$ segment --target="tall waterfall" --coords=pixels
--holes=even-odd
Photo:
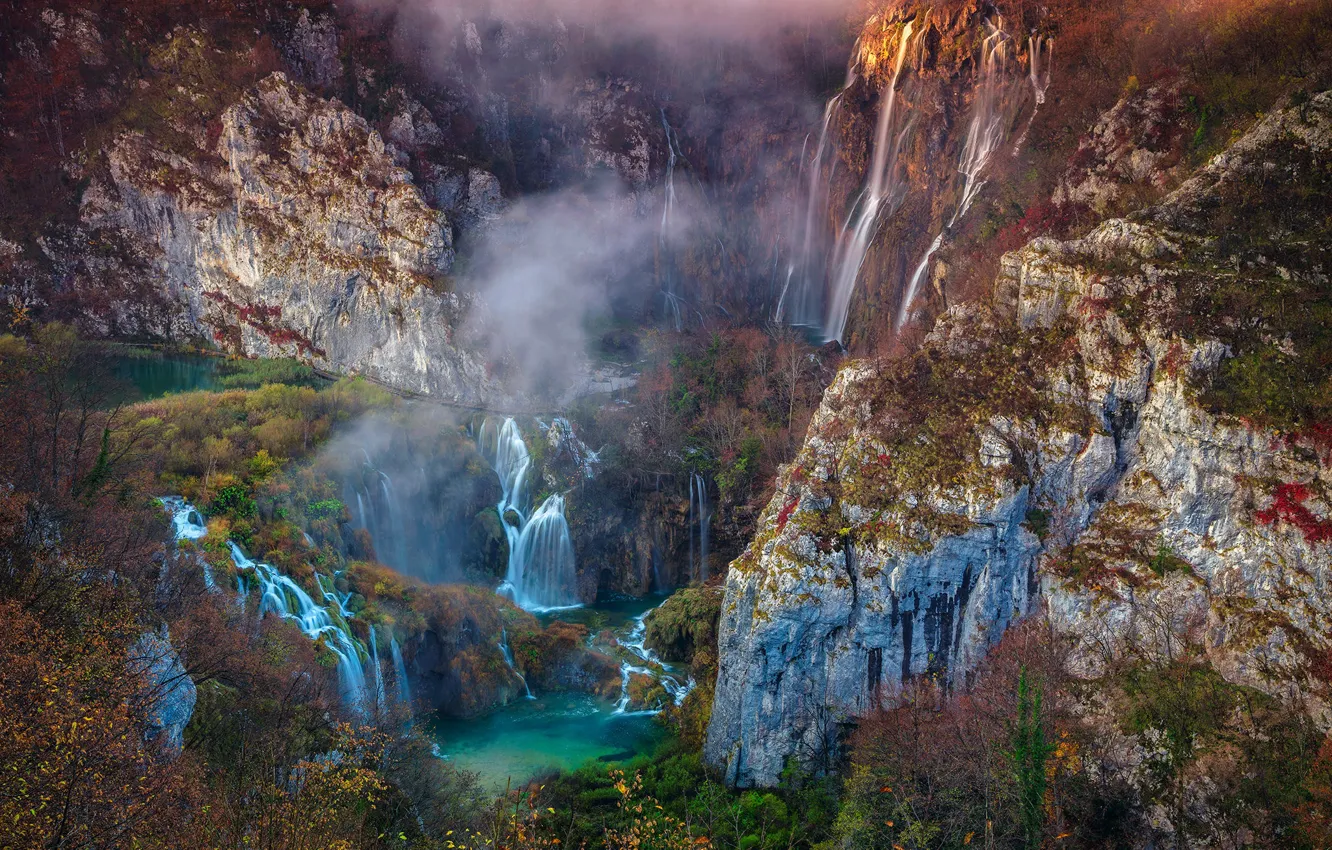
[[[798,227],[792,242],[800,247],[788,263],[785,280],[772,320],[795,325],[816,325],[820,320],[823,285],[826,277],[824,254],[826,238],[822,221],[829,204],[830,185],[836,160],[830,158],[829,133],[833,118],[846,92],[856,81],[855,71],[851,69],[842,88],[825,104],[818,140],[813,157],[809,160],[804,215],[796,220]]]
[[[958,169],[963,183],[958,203],[948,223],[934,239],[909,280],[895,317],[894,330],[898,332],[905,323],[934,255],[941,247],[944,236],[968,211],[986,183],[984,175],[994,153],[1004,141],[1010,118],[1009,106],[1013,101],[1005,73],[1007,63],[1010,38],[1002,29],[1003,23],[1001,18],[995,22],[986,22],[987,34],[982,41],[980,71],[971,115]]]
[[[678,137],[669,122],[664,107],[660,110],[661,120],[667,143],[668,157],[663,187],[664,201],[658,239],[658,258],[661,265],[661,289],[666,315],[677,332],[683,331],[684,325],[681,296],[678,291],[671,245],[673,237],[673,223],[677,197],[674,179],[677,162],[680,158]]]
[[[706,481],[700,473],[694,473],[690,479],[690,580],[705,582],[709,577],[709,541],[710,523],[712,516],[708,501]],[[695,545],[695,533],[697,533],[697,549]]]
[[[376,710],[382,716],[387,711],[386,691],[379,654],[375,627],[372,623],[369,627],[368,642],[368,648],[375,685]]]
[[[397,641],[395,636],[390,637],[390,650],[395,670],[396,686],[399,702],[410,710],[412,703],[411,691],[406,668],[400,646]]]
[[[880,104],[869,181],[858,204],[839,235],[832,279],[831,301],[824,327],[824,335],[829,340],[842,340],[852,298],[864,260],[882,219],[893,213],[905,194],[896,160],[911,124],[901,121],[895,109],[897,87],[913,31],[913,20],[903,25],[892,77],[880,95]]]
[[[238,589],[243,596],[248,592],[247,574],[255,581],[260,594],[259,615],[273,613],[297,623],[303,633],[316,642],[320,642],[336,656],[342,694],[345,704],[356,709],[363,709],[367,691],[360,646],[352,636],[339,604],[331,609],[316,604],[301,586],[269,564],[254,561],[245,556],[234,542],[228,542],[231,556],[238,571]]]
[[[1024,129],[1014,147],[1013,155],[1017,157],[1029,134],[1041,106],[1045,103],[1049,87],[1052,81],[1054,40],[1034,33],[1029,37],[1028,52],[1028,60],[1029,64],[1028,79],[1032,90],[1034,102],[1032,112]]]
[[[479,449],[491,464],[501,482],[502,496],[497,507],[509,546],[509,556],[505,581],[499,590],[511,595],[516,604],[528,610],[545,610],[578,605],[574,591],[576,580],[576,563],[564,510],[564,497],[551,495],[530,517],[526,516],[526,477],[531,464],[530,455],[515,420],[508,417],[498,429],[491,418],[483,423],[478,436]]]

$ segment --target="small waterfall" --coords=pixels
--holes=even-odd
[[[690,573],[691,581],[706,582],[709,576],[709,539],[711,512],[708,502],[706,481],[700,473],[694,473],[690,480]],[[695,535],[697,531],[698,545],[695,549]]]
[[[901,34],[892,77],[880,95],[880,104],[869,181],[854,211],[843,227],[839,237],[832,281],[832,298],[824,328],[825,337],[829,340],[842,340],[854,290],[867,253],[882,219],[892,214],[900,203],[904,193],[897,164],[898,156],[910,127],[908,122],[900,126],[895,108],[898,84],[912,34],[914,21],[909,21],[904,26]]]
[[[516,603],[528,610],[546,610],[578,605],[578,601],[573,594],[576,578],[576,564],[568,525],[564,514],[565,502],[562,495],[551,495],[526,523],[519,536],[517,547],[510,554],[508,582],[512,589]]]
[[[526,478],[530,465],[530,455],[515,420],[508,417],[498,429],[490,418],[483,423],[478,439],[479,450],[487,459],[501,481],[502,495],[498,508],[509,546],[509,557],[505,580],[498,590],[510,596],[520,607],[535,611],[577,606],[578,602],[574,595],[576,579],[576,563],[564,510],[564,496],[552,495],[528,518],[526,514]],[[516,518],[516,524],[508,519],[511,512]]]
[[[526,699],[534,699],[525,677],[518,670],[515,665],[513,655],[507,637],[507,630],[502,627],[499,645],[500,651],[508,667],[513,674],[518,677],[524,687]]]
[[[390,650],[395,670],[396,686],[399,702],[411,711],[412,701],[409,681],[401,649],[395,637],[391,635],[390,644]]]
[[[575,464],[579,467],[585,479],[590,480],[596,477],[596,465],[600,463],[599,454],[586,445],[576,434],[571,423],[564,417],[555,417],[547,430],[554,433],[559,445],[571,454]]]
[[[674,675],[671,667],[661,660],[657,654],[645,646],[646,632],[646,620],[654,608],[635,618],[629,633],[619,639],[619,646],[632,655],[637,664],[623,661],[621,665],[621,695],[615,707],[615,714],[629,714],[628,708],[631,702],[630,683],[633,675],[657,676],[662,687],[671,697],[675,705],[680,705],[697,684],[692,676],[683,683]],[[659,713],[661,709],[657,708],[631,713],[649,715]]]
[[[829,161],[830,152],[829,133],[833,119],[846,92],[856,82],[856,73],[851,69],[842,88],[825,104],[817,145],[808,166],[809,171],[803,219],[796,219],[801,226],[795,238],[801,249],[788,264],[786,279],[773,316],[775,322],[784,322],[789,308],[789,325],[811,325],[818,321],[825,272],[823,252],[825,238],[821,219],[829,204],[829,192],[835,160]],[[797,291],[788,308],[788,293],[794,281]],[[802,168],[805,162],[802,150]]]
[[[375,684],[376,709],[380,716],[385,714],[387,709],[386,692],[378,650],[375,625],[371,624],[369,628],[369,644],[368,648]]]
[[[159,499],[166,511],[171,515],[174,540],[199,540],[207,535],[207,526],[197,509],[179,497],[172,496]],[[205,588],[211,592],[219,592],[210,566],[205,558],[199,556],[194,559],[201,567]]]
[[[238,588],[243,597],[247,592],[246,575],[252,576],[260,593],[259,616],[272,613],[297,623],[303,633],[316,642],[322,641],[325,647],[336,656],[343,699],[348,706],[358,710],[363,709],[366,687],[360,647],[351,635],[339,602],[332,610],[316,604],[301,586],[269,564],[253,561],[244,555],[233,541],[228,543],[232,559],[238,571]]]

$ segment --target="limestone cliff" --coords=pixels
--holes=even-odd
[[[175,333],[212,338],[228,349],[248,355],[302,357],[331,370],[363,374],[397,387],[458,402],[477,403],[495,390],[481,361],[454,340],[469,300],[451,291],[448,276],[454,257],[450,222],[429,204],[377,132],[341,104],[311,96],[279,72],[263,80],[238,103],[227,109],[200,150],[187,157],[138,132],[121,134],[107,153],[107,167],[84,195],[82,214],[86,225],[156,247],[162,285],[179,305]]]
[[[965,675],[1013,622],[1041,611],[1077,642],[1076,671],[1092,675],[1101,661],[1127,651],[1166,652],[1179,641],[1199,645],[1225,676],[1248,685],[1320,696],[1308,673],[1328,644],[1328,534],[1326,447],[1317,404],[1293,395],[1290,388],[1321,385],[1322,306],[1327,298],[1326,219],[1319,200],[1329,183],[1328,154],[1332,147],[1332,92],[1270,116],[1161,203],[1131,218],[1109,220],[1079,240],[1040,239],[1005,257],[991,303],[950,309],[915,356],[882,364],[850,362],[827,392],[796,461],[784,470],[754,542],[729,573],[719,633],[720,671],[705,756],[738,785],[774,784],[788,760],[810,758],[834,746],[843,723],[890,699],[908,678],[928,674],[964,687]]]

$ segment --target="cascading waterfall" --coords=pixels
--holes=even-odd
[[[303,633],[316,642],[322,641],[324,646],[338,658],[337,664],[344,703],[355,709],[363,710],[366,690],[361,647],[351,635],[339,602],[332,610],[315,603],[301,586],[269,564],[254,561],[245,556],[234,542],[227,542],[237,573],[238,589],[243,597],[248,591],[246,575],[252,576],[260,593],[259,616],[272,613],[297,623]]]
[[[196,508],[181,498],[172,496],[158,500],[172,517],[173,536],[177,540],[199,540],[206,536],[208,531],[206,524]],[[211,592],[219,592],[211,568],[206,559],[199,557],[196,559],[201,568],[206,589]]]
[[[694,473],[690,480],[690,576],[692,581],[705,582],[709,576],[709,543],[710,521],[712,517],[708,501],[706,481],[700,473]],[[697,550],[695,546],[695,532],[698,540]]]
[[[576,563],[568,525],[564,514],[565,502],[563,496],[556,494],[549,497],[524,525],[515,548],[511,550],[507,580],[514,593],[515,603],[528,610],[547,610],[577,606],[578,601],[572,592],[576,582]]]
[[[1003,141],[1009,116],[1007,108],[1009,88],[1004,81],[1010,37],[1003,31],[1001,18],[997,23],[986,22],[988,32],[982,43],[981,71],[970,121],[959,165],[959,172],[964,181],[958,204],[946,226],[934,239],[910,278],[897,312],[893,329],[898,332],[904,324],[934,255],[940,249],[945,234],[965,215],[985,185],[984,173],[994,153]]]
[[[375,684],[376,709],[381,716],[387,711],[386,691],[379,654],[375,627],[372,623],[369,627],[368,642],[368,648]]]
[[[522,682],[525,692],[526,699],[534,699],[525,677],[516,667],[513,654],[507,638],[507,630],[502,627],[499,645],[500,651],[510,671]]]
[[[900,128],[895,108],[898,84],[913,31],[914,21],[907,21],[901,34],[892,77],[880,95],[880,105],[869,181],[857,205],[839,235],[832,284],[831,300],[824,328],[825,339],[842,341],[854,289],[867,253],[882,219],[892,214],[905,196],[896,161],[911,124],[905,122]]]
[[[773,317],[774,322],[787,322],[794,325],[812,325],[818,323],[825,272],[823,253],[825,237],[820,220],[829,203],[830,187],[836,160],[830,160],[829,131],[834,117],[846,92],[856,82],[856,73],[851,69],[842,88],[825,104],[817,145],[808,166],[809,172],[803,219],[796,219],[801,226],[795,240],[801,247],[788,264],[786,278]],[[795,296],[788,302],[789,292],[794,281],[796,287]],[[786,319],[789,309],[790,320]]]
[[[400,646],[395,637],[391,635],[390,642],[390,650],[395,670],[396,686],[399,702],[411,711],[412,702],[410,686],[404,661]]]
[[[564,513],[565,504],[563,496],[551,495],[530,517],[526,516],[526,478],[531,462],[529,453],[515,420],[508,417],[498,429],[490,418],[482,424],[478,438],[479,449],[501,481],[502,497],[497,507],[509,546],[509,557],[505,580],[499,589],[521,607],[534,611],[570,607],[579,604],[574,595],[576,564],[568,526]]]
[[[673,668],[661,660],[659,656],[645,645],[647,617],[652,613],[653,608],[635,618],[633,626],[627,635],[619,639],[619,645],[633,656],[638,663],[623,661],[621,665],[622,686],[620,699],[616,703],[615,714],[641,714],[650,715],[659,713],[661,708],[648,709],[638,712],[629,712],[631,679],[633,675],[656,676],[663,688],[671,697],[675,705],[680,705],[697,684],[692,676],[682,683],[674,674]]]

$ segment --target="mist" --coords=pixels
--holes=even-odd
[[[476,294],[478,303],[462,333],[464,340],[484,351],[513,391],[541,399],[557,399],[585,371],[589,358],[588,325],[615,316],[640,312],[656,288],[651,264],[659,234],[655,197],[635,198],[609,176],[588,188],[573,188],[542,196],[520,199],[481,240],[469,262],[462,285]]]
[[[379,560],[400,572],[433,583],[479,580],[476,548],[469,540],[477,514],[499,502],[499,482],[478,454],[459,414],[424,403],[405,405],[393,414],[369,414],[345,429],[322,449],[314,465],[340,487],[340,498],[347,506],[353,528],[369,532],[371,550],[360,534],[351,558]]]

